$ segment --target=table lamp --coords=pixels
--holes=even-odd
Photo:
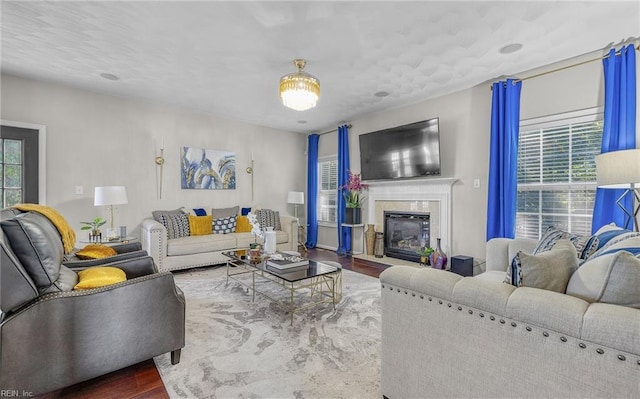
[[[113,209],[114,205],[127,204],[128,202],[125,186],[105,186],[103,187],[95,187],[94,198],[94,206],[108,206],[110,213],[110,231],[107,232],[107,238],[115,237],[120,235],[114,230],[113,215]]]
[[[305,204],[304,203],[304,193],[302,192],[298,192],[290,191],[289,193],[288,191],[287,203],[295,205],[294,206],[294,215],[296,219],[298,219],[297,210],[299,205]]]
[[[638,222],[637,217],[640,207],[640,197],[638,190],[640,187],[640,149],[631,149],[629,150],[614,151],[601,154],[595,157],[596,167],[596,174],[597,184],[599,188],[610,189],[625,189],[625,192],[620,196],[616,202],[626,215],[624,228],[627,228],[630,221],[633,220],[634,228],[638,232]],[[625,198],[630,192],[635,200],[632,212],[625,208],[623,202]]]

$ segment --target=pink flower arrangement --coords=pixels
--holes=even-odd
[[[348,182],[344,185],[339,188],[343,191],[343,194],[347,208],[360,208],[363,197],[360,193],[365,190],[368,186],[367,184],[363,184],[359,173],[353,173],[350,171],[348,171]]]

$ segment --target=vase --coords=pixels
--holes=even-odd
[[[441,239],[437,237],[437,244],[436,248],[430,257],[430,262],[432,267],[436,269],[446,270],[447,264],[447,257],[446,253],[442,250],[441,245]]]
[[[376,232],[375,235],[375,242],[374,253],[375,257],[380,258],[384,257],[384,236],[382,232]]]
[[[374,224],[367,224],[367,229],[364,234],[365,234],[366,252],[367,255],[374,255],[375,236],[376,236],[375,228]]]
[[[362,223],[361,222],[361,208],[345,208],[345,219],[344,223],[353,225]]]

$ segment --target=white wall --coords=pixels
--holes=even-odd
[[[304,135],[267,128],[168,106],[98,94],[58,85],[2,75],[2,100],[1,119],[45,125],[47,130],[46,169],[47,191],[47,204],[59,210],[76,230],[80,227],[79,222],[99,216],[107,216],[106,210],[93,207],[93,190],[95,186],[112,185],[124,185],[127,189],[129,204],[116,207],[115,225],[126,225],[130,232],[137,232],[142,219],[151,215],[151,211],[159,209],[174,209],[181,206],[198,207],[259,206],[293,214],[293,208],[285,203],[288,191],[306,191],[306,139]],[[233,190],[181,190],[180,185],[180,146],[187,146],[232,151],[236,153],[237,188]],[[156,181],[158,169],[154,162],[163,136],[165,144],[164,186],[162,199],[158,199]],[[255,160],[255,201],[251,202],[250,176],[245,171],[252,153]],[[84,186],[84,195],[75,195],[75,186]]]
[[[353,126],[350,130],[350,157],[351,169],[356,172],[360,170],[358,135],[435,117],[440,117],[442,176],[458,179],[453,187],[452,222],[452,248],[444,248],[449,255],[463,254],[485,259],[487,188],[489,153],[491,98],[490,82],[485,82],[472,88],[402,108],[385,111],[351,122]],[[595,61],[586,64],[523,81],[521,96],[521,119],[525,119],[594,107],[603,106],[603,92],[602,61]],[[526,72],[514,73],[514,77],[524,78],[565,66],[601,56],[598,52]],[[319,246],[336,247],[335,227],[319,231]],[[337,141],[337,132],[321,136],[319,156],[335,153],[337,149],[328,144],[322,144],[323,140]],[[477,178],[481,180],[481,187],[474,190],[472,181]]]

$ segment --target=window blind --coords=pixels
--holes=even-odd
[[[585,121],[583,117],[579,118],[561,119],[555,123],[521,126],[518,155],[518,187],[516,225],[516,237],[538,238],[551,225],[576,234],[590,235],[591,219],[596,186],[595,156],[600,153],[602,134],[602,115],[598,113]]]

